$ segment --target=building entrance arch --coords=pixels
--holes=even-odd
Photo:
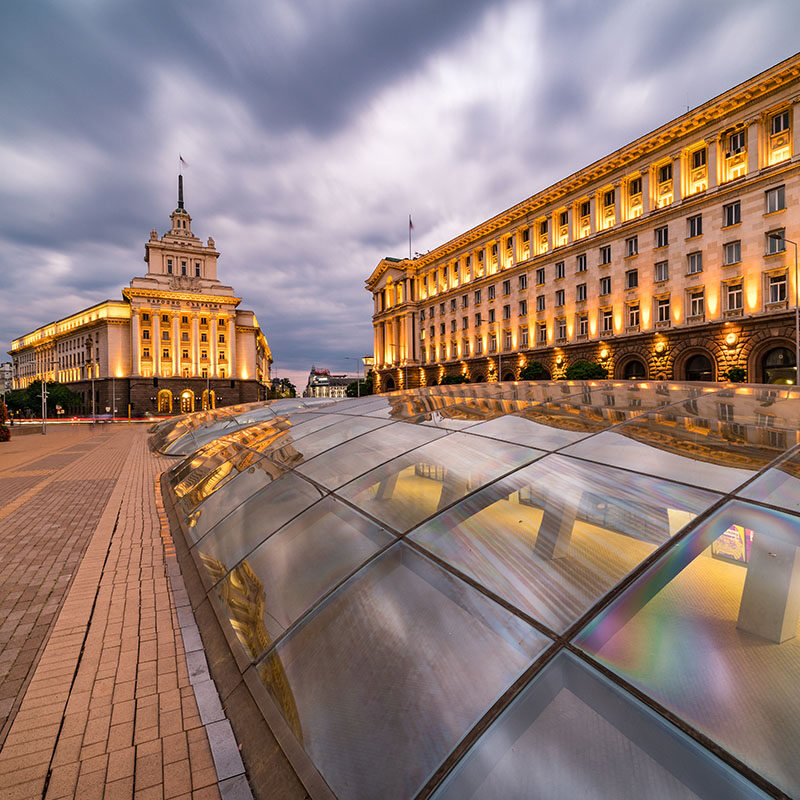
[[[385,387],[384,387],[386,391],[390,391],[395,389],[395,381],[391,376],[387,376],[385,380]]]
[[[508,372],[503,375],[502,379],[504,382],[508,382],[508,381],[512,382],[516,380],[515,376],[513,372]]]
[[[712,361],[708,356],[702,353],[696,353],[689,357],[685,363],[684,369],[685,375],[684,379],[688,381],[705,381],[709,382],[714,380],[714,369]]]
[[[767,351],[762,357],[761,368],[764,383],[790,385],[797,383],[797,368],[795,355],[789,348],[778,346]]]
[[[626,380],[643,380],[647,379],[647,368],[643,361],[637,358],[632,358],[623,365],[622,372],[622,378]]]
[[[189,389],[185,389],[181,392],[180,399],[180,407],[181,413],[189,413],[194,411],[194,402],[195,396],[193,391]]]
[[[216,409],[215,400],[215,390],[204,390],[202,394],[202,410]]]
[[[159,391],[157,399],[157,408],[159,414],[172,413],[173,401],[173,397],[171,391],[163,389]]]

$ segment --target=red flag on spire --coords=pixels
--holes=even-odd
[[[179,160],[182,165],[187,166],[188,166],[188,163],[184,160],[180,154],[179,155]]]
[[[409,230],[413,230],[414,228],[412,220],[411,215],[409,215]]]

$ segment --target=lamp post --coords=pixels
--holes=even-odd
[[[92,424],[96,425],[95,397],[94,374],[93,347],[94,343],[90,335],[85,341],[88,356],[87,363],[87,367],[90,372],[91,390]]]
[[[54,360],[44,362],[41,383],[41,401],[42,423],[42,435],[46,435],[47,403],[47,398],[48,394],[47,389],[47,375],[50,368],[55,366],[58,363]]]
[[[800,284],[798,281],[798,246],[797,242],[787,239],[783,234],[777,233],[773,233],[768,236],[775,240],[787,242],[793,245],[795,253],[795,268],[794,272],[795,278],[795,385],[800,385]]]

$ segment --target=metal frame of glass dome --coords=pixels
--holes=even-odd
[[[267,420],[219,437],[164,475],[162,486],[185,572],[195,572],[191,593],[219,658],[227,655],[219,682],[244,686],[312,797],[355,796],[477,797],[475,786],[502,786],[502,780],[553,779],[547,761],[566,751],[555,749],[543,763],[509,761],[509,731],[545,725],[543,695],[574,716],[578,730],[602,729],[607,768],[595,765],[593,775],[613,791],[614,736],[642,752],[637,769],[676,796],[661,762],[672,764],[697,796],[758,796],[797,792],[800,779],[777,744],[772,755],[762,741],[775,733],[761,710],[748,707],[744,729],[728,696],[734,666],[740,694],[760,678],[779,691],[800,676],[800,659],[774,597],[772,612],[756,613],[778,586],[790,600],[800,517],[800,394],[789,388],[608,382],[433,387],[340,403]],[[708,575],[726,590],[713,602],[730,612],[730,583],[743,584],[736,626],[722,614],[706,643],[719,680],[710,682],[695,649],[708,622],[690,600]],[[429,760],[420,757],[393,702],[422,701],[402,692],[404,676],[417,671],[407,652],[429,665],[419,678],[424,705],[411,719]],[[367,680],[384,673],[394,681],[377,693],[398,724],[382,730],[360,714],[377,710]],[[408,639],[391,653],[401,664],[364,665],[387,647],[375,631],[396,636],[405,619]],[[392,754],[394,767],[381,760],[382,779],[359,771],[371,750]],[[334,652],[356,629],[373,650]],[[474,674],[446,646],[454,631]],[[742,639],[750,643],[744,666],[731,655]],[[330,690],[330,712],[319,712],[320,684]],[[694,694],[675,679],[682,669],[693,676]],[[653,628],[668,639],[670,646],[646,641]],[[348,742],[330,735],[350,720]],[[464,682],[453,688],[442,675],[450,670]],[[553,742],[570,737],[547,724]],[[254,744],[239,736],[246,759]],[[380,622],[362,620],[370,607]],[[726,650],[712,647],[724,633]],[[581,772],[571,763],[562,778]],[[440,487],[431,506],[430,485]],[[774,644],[783,656],[775,667]]]

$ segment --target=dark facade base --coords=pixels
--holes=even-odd
[[[253,380],[193,379],[132,377],[121,379],[98,379],[94,380],[95,400],[95,410],[98,415],[111,414],[112,408],[116,407],[115,416],[127,417],[129,413],[133,417],[142,417],[148,414],[160,415],[169,414],[175,415],[189,411],[198,411],[202,409],[203,393],[208,389],[214,392],[215,407],[254,402],[265,399],[266,393],[264,386]],[[82,398],[80,414],[92,414],[91,381],[85,380],[67,384],[69,388]],[[159,396],[160,392],[171,393],[171,410],[167,410],[165,394],[161,396],[161,410],[159,410]],[[181,398],[187,390],[191,394],[186,396],[184,405],[193,407],[181,409]]]
[[[620,379],[631,377],[653,380],[687,380],[698,379],[718,381],[734,366],[744,369],[746,382],[769,383],[766,358],[779,347],[789,350],[794,360],[795,344],[795,319],[794,310],[768,317],[738,317],[722,322],[688,325],[614,337],[607,340],[595,340],[506,352],[466,359],[379,369],[376,391],[381,392],[441,383],[442,376],[463,374],[469,382],[518,380],[521,369],[528,363],[539,361],[553,379],[564,378],[568,366],[576,361],[585,360],[602,364],[607,369],[609,378]],[[697,378],[695,356],[704,357],[710,366],[709,375]]]

